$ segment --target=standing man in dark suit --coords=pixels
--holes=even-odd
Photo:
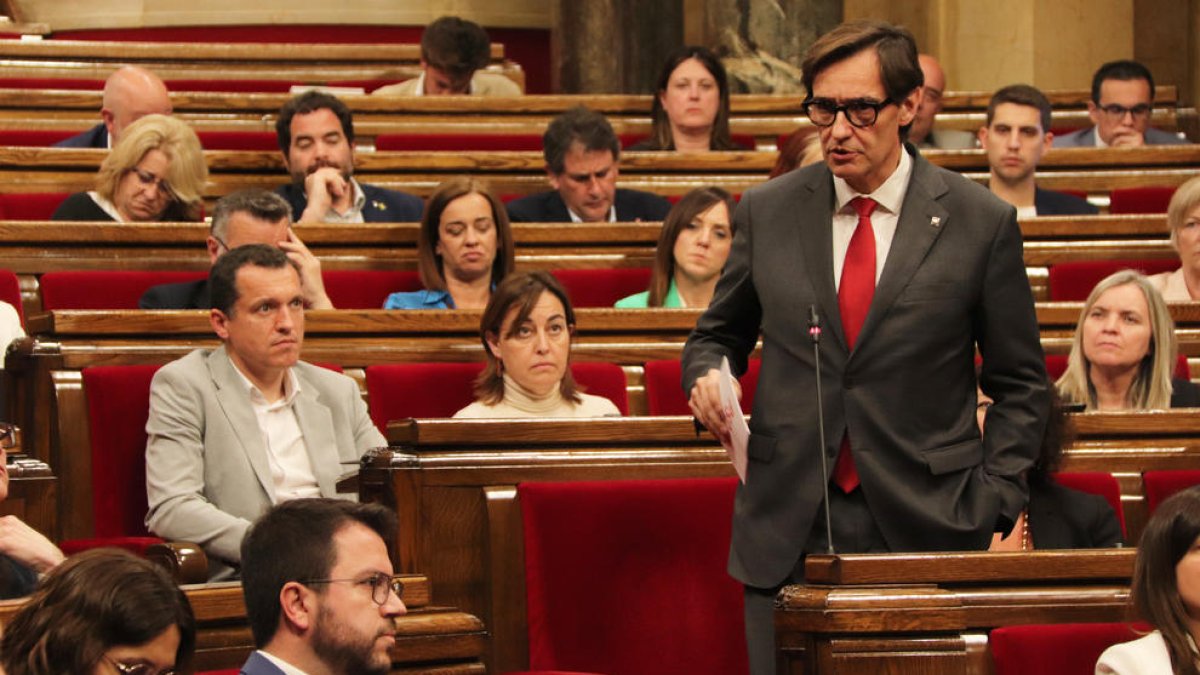
[[[1054,147],[1136,147],[1146,145],[1169,145],[1186,144],[1190,142],[1176,134],[1150,127],[1149,122],[1153,109],[1155,87],[1152,74],[1144,64],[1129,60],[1120,60],[1103,64],[1094,75],[1088,112],[1094,126],[1058,136],[1053,141]]]
[[[162,80],[152,72],[138,66],[123,66],[110,75],[106,81],[103,93],[101,114],[102,122],[89,130],[55,143],[54,147],[93,148],[110,148],[116,143],[125,127],[144,116],[151,114],[171,115],[173,108],[168,91]]]
[[[988,185],[992,193],[1017,208],[1019,218],[1047,215],[1091,215],[1099,213],[1097,208],[1079,197],[1036,187],[1035,171],[1046,151],[1050,149],[1055,135],[1050,131],[1051,107],[1047,98],[1037,88],[1018,83],[998,89],[989,102],[985,126],[978,131],[978,138],[987,155],[990,173]]]
[[[608,121],[602,114],[580,106],[565,111],[552,121],[543,136],[543,150],[548,180],[554,190],[535,194],[509,202],[507,209],[512,222],[611,222],[662,221],[670,209],[670,203],[661,197],[647,192],[615,188],[619,170],[620,142]]]
[[[358,182],[353,178],[354,160],[354,133],[352,115],[348,107],[333,95],[315,91],[309,91],[295,97],[283,106],[276,124],[277,140],[293,182],[275,190],[292,206],[295,223],[415,222],[420,220],[424,204],[419,197]]]
[[[1007,531],[1026,503],[1027,488],[1022,476],[1037,454],[1047,409],[1045,368],[1014,209],[964,177],[929,164],[902,143],[919,102],[922,79],[914,40],[909,32],[884,23],[864,21],[840,25],[811,46],[803,65],[806,113],[819,128],[825,162],[792,172],[745,192],[737,210],[734,246],[713,298],[684,349],[684,386],[697,419],[726,441],[735,407],[720,404],[718,367],[724,355],[740,374],[761,333],[763,366],[752,412],[746,480],[736,495],[729,571],[745,585],[746,627],[752,673],[775,673],[773,599],[783,584],[801,581],[804,555],[827,550],[821,491],[828,480],[833,544],[842,552],[986,549],[994,531]],[[815,365],[806,318],[814,307],[823,328],[821,363],[825,445],[819,443]],[[975,417],[975,348],[983,355],[980,385],[996,401],[988,413],[988,436],[981,440]],[[821,452],[828,458],[829,475],[821,474]]]

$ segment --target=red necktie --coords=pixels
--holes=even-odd
[[[875,239],[870,216],[878,204],[873,199],[860,197],[850,202],[858,215],[858,222],[846,252],[838,293],[839,307],[843,330],[848,348],[853,349],[868,312],[875,289],[876,255]],[[859,484],[859,477],[851,452],[848,434],[843,438],[833,474],[833,481],[846,493],[853,491]]]

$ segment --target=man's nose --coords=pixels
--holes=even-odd
[[[832,135],[837,138],[848,138],[851,134],[853,128],[848,119],[848,112],[843,110],[836,113],[831,128]]]

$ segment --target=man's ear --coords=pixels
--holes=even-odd
[[[980,146],[986,149],[988,133],[987,127],[985,126],[980,128],[977,132],[977,138],[979,142]]]
[[[101,113],[101,117],[110,138],[111,139],[113,135],[113,128],[115,121],[115,115],[108,108],[102,108]]]
[[[222,311],[214,308],[210,310],[210,324],[214,331],[223,341],[228,339],[229,335],[228,325],[229,317]]]
[[[554,173],[547,167],[546,172],[547,178],[549,183],[554,190],[560,190],[560,179],[559,175]]]
[[[210,257],[210,266],[215,263],[221,252],[221,243],[214,237],[210,235],[206,238],[206,247]]]
[[[897,103],[899,111],[899,126],[904,126],[912,123],[923,98],[923,87],[917,87],[905,98]]]
[[[315,594],[308,588],[298,582],[293,581],[285,584],[280,591],[279,598],[281,612],[280,617],[294,632],[305,633],[311,630],[314,624],[317,610],[316,605]]]
[[[1087,103],[1088,115],[1094,125],[1099,127],[1101,111],[1095,102],[1090,99]]]

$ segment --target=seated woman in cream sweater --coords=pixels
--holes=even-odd
[[[574,313],[566,292],[554,277],[546,271],[510,275],[494,289],[481,321],[481,336],[488,362],[475,385],[476,401],[455,414],[456,418],[577,417],[620,416],[615,404],[608,399],[579,392],[569,369],[571,339],[575,324]]]

